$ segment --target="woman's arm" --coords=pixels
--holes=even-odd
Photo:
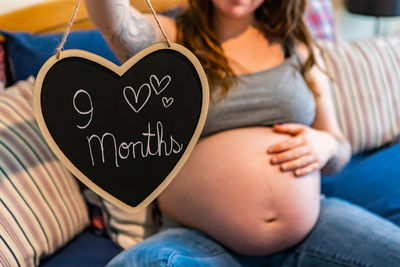
[[[154,43],[163,41],[163,37],[156,22],[151,14],[142,14],[131,6],[129,0],[85,0],[86,6],[89,14],[94,24],[98,28],[109,45],[121,62],[125,61],[146,47]],[[169,38],[173,41],[175,41],[176,29],[174,20],[164,16],[159,16],[160,21]]]
[[[337,122],[333,103],[329,85],[328,76],[324,73],[325,65],[318,49],[315,49],[317,65],[312,67],[305,77],[312,90],[315,94],[316,104],[316,116],[310,128],[310,127],[298,124],[286,124],[273,126],[275,131],[292,135],[288,140],[270,147],[267,152],[277,154],[272,157],[272,164],[280,164],[281,171],[293,171],[296,176],[302,176],[316,170],[321,170],[324,175],[330,175],[342,169],[347,163],[351,156],[351,149]],[[297,49],[300,59],[305,61],[308,56],[308,52],[304,45],[299,45]]]
[[[314,66],[307,75],[306,78],[313,90],[318,94],[316,97],[316,116],[312,125],[313,128],[328,132],[334,138],[335,144],[335,151],[321,171],[325,175],[330,175],[342,169],[347,164],[351,157],[351,148],[349,143],[343,134],[338,124],[336,116],[331,92],[329,84],[329,77],[324,72],[326,69],[324,61],[318,49],[315,49],[316,59],[318,66]]]

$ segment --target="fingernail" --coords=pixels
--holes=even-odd
[[[300,176],[301,175],[301,171],[296,170],[295,173],[296,176]]]
[[[287,166],[288,165],[283,164],[282,166],[281,164],[281,168],[282,170],[286,170]]]
[[[271,158],[271,163],[274,163],[272,164],[276,163],[276,159],[275,158]]]

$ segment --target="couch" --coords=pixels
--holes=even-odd
[[[97,202],[101,209],[90,204],[97,203],[90,194],[83,194],[84,189],[50,151],[38,129],[32,109],[32,91],[34,80],[28,76],[35,76],[43,61],[52,54],[60,39],[60,33],[41,35],[42,30],[27,30],[23,32],[12,31],[32,27],[32,23],[14,28],[3,23],[31,14],[33,8],[41,10],[37,16],[43,20],[43,7],[53,13],[58,6],[68,18],[67,6],[71,8],[75,1],[61,0],[32,7],[20,13],[0,17],[0,28],[3,44],[0,48],[0,56],[7,65],[0,65],[0,77],[9,87],[0,93],[0,263],[6,266],[29,266],[33,265],[48,266],[103,266],[129,243],[121,233],[123,228],[109,223],[116,215],[105,208],[105,202]],[[317,5],[308,9],[308,22],[316,37],[323,38],[318,44],[325,49],[324,56],[328,71],[332,75],[331,88],[339,123],[352,145],[353,158],[345,169],[331,177],[323,177],[322,192],[328,196],[338,196],[363,206],[400,225],[400,145],[398,141],[400,132],[400,34],[348,43],[334,43],[330,1],[318,1]],[[76,21],[80,30],[71,34],[65,48],[78,48],[91,51],[117,63],[115,58],[97,31],[92,30],[83,6]],[[51,19],[53,24],[44,23],[45,32],[62,31],[60,16]],[[158,8],[162,11],[170,8],[170,4]],[[167,1],[152,1],[163,6]],[[168,14],[174,14],[177,9],[168,9]],[[172,1],[174,6],[183,1]]]

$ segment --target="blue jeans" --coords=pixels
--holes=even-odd
[[[387,267],[400,266],[400,228],[392,223],[357,206],[346,201],[335,198],[321,199],[321,212],[316,225],[312,231],[301,243],[290,249],[270,256],[255,257],[243,256],[233,252],[214,241],[209,237],[197,231],[185,228],[171,228],[153,236],[137,245],[128,249],[120,254],[110,262],[108,266],[190,266],[288,266],[321,266],[325,267],[342,266],[382,266]]]

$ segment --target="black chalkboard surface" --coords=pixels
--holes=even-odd
[[[184,47],[173,43],[171,47],[161,43],[145,49],[121,66],[117,66],[107,60],[85,51],[73,50],[63,51],[59,59],[52,57],[43,66],[37,78],[35,89],[35,109],[40,129],[53,151],[75,176],[90,188],[112,203],[130,212],[135,212],[151,203],[172,180],[186,161],[199,137],[204,124],[208,108],[208,88],[206,76],[197,59]]]

